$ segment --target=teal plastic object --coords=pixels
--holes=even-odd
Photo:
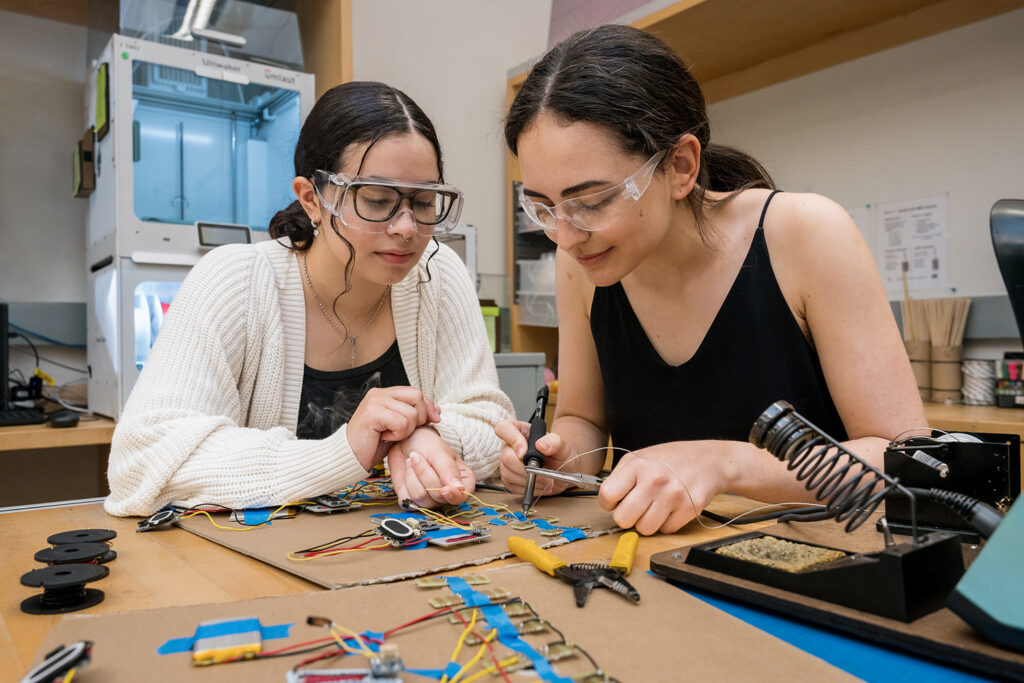
[[[1001,647],[1024,652],[1024,581],[1020,581],[1020,571],[1024,564],[1024,504],[1018,499],[991,536],[978,556],[958,583],[948,600],[948,607],[974,628]]]

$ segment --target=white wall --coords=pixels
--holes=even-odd
[[[741,147],[765,163],[782,189],[819,192],[849,207],[949,192],[949,284],[959,296],[978,296],[1006,294],[990,244],[988,216],[995,200],[1024,194],[1024,9],[1009,13],[712,105],[712,140]],[[926,296],[948,296],[950,289],[922,293]]]
[[[72,176],[71,157],[73,146],[85,131],[83,110],[87,29],[0,10],[0,156],[0,300],[20,302],[85,302],[85,240],[86,200],[71,197]],[[36,340],[41,356],[77,368],[85,368],[85,351],[49,346]],[[11,366],[30,375],[35,364],[28,347],[12,339]],[[43,361],[42,368],[60,384],[81,378],[81,374]]]
[[[85,301],[84,235],[87,201],[71,197],[72,176],[71,159],[73,146],[85,131],[83,120],[86,41],[87,29],[0,10],[0,178],[0,298],[9,301]]]
[[[467,196],[462,219],[478,228],[478,270],[481,274],[480,296],[507,304],[505,249],[505,150],[502,133],[508,69],[546,51],[552,0],[433,0],[427,3],[404,0],[354,0],[353,5],[354,77],[358,80],[380,80],[405,91],[430,116],[438,132],[445,157],[445,180],[461,188]]]

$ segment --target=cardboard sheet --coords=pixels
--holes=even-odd
[[[788,683],[856,680],[832,666],[698,600],[648,574],[635,572],[628,577],[642,596],[637,605],[606,589],[595,590],[584,608],[576,608],[571,587],[525,563],[489,570],[490,584],[477,589],[500,587],[527,601],[534,610],[572,641],[583,647],[603,670],[619,681],[724,680],[778,681]],[[307,625],[307,615],[325,616],[351,631],[380,633],[434,611],[427,601],[432,597],[452,594],[448,588],[422,589],[410,581],[387,585],[256,599],[229,603],[146,610],[103,616],[66,616],[48,636],[33,660],[36,664],[57,645],[87,639],[94,641],[93,661],[80,671],[80,680],[106,682],[159,680],[216,682],[245,680],[282,682],[292,666],[321,652],[193,668],[189,652],[159,655],[156,650],[170,640],[193,635],[200,621],[257,616],[263,626],[293,624],[288,637],[264,640],[265,652],[328,636],[326,629]],[[396,645],[407,668],[444,669],[464,627],[441,617],[406,628],[387,638],[387,643]],[[595,670],[583,656],[577,654],[553,664],[556,675],[577,676]],[[310,668],[366,668],[366,658],[352,654],[310,664]],[[551,629],[521,637],[534,650],[560,639]],[[481,646],[464,646],[457,661],[465,665]],[[512,681],[536,681],[539,672],[507,674]],[[441,678],[403,673],[401,681],[429,681]],[[493,646],[499,661],[513,653],[497,641]],[[460,681],[483,669],[478,664],[464,674]],[[479,620],[477,632],[485,635],[490,630]],[[480,681],[502,680],[486,673]],[[486,652],[479,662],[492,664]],[[513,624],[521,623],[525,617],[511,617]]]
[[[538,529],[515,530],[492,514],[471,518],[464,521],[486,524],[491,538],[481,542],[449,548],[428,545],[424,548],[395,548],[345,553],[302,561],[288,560],[288,553],[343,537],[352,536],[374,528],[371,515],[403,512],[396,504],[361,508],[355,511],[328,515],[304,512],[291,519],[274,520],[270,525],[243,532],[217,529],[204,515],[182,520],[179,525],[190,532],[331,589],[394,581],[471,565],[479,565],[511,555],[507,547],[507,537],[517,535],[531,539],[544,548],[569,542],[567,538],[541,536]],[[556,516],[555,526],[590,526],[582,534],[591,537],[619,531],[610,514],[601,508],[594,497],[560,498],[542,498],[535,508],[537,516]],[[521,496],[480,490],[476,495],[484,502],[521,511]],[[227,525],[225,515],[217,515],[218,524]]]
[[[673,578],[683,583],[782,612],[788,616],[802,618],[863,637],[887,646],[904,648],[919,656],[925,656],[992,675],[1024,680],[1024,655],[1000,648],[987,641],[947,607],[907,623],[816,599],[685,563],[687,548],[652,555],[652,561],[673,568]],[[883,548],[882,536],[873,528],[877,515],[851,534],[844,533],[844,526],[831,520],[805,523],[784,523],[758,530],[768,534],[796,541],[862,553],[878,551]],[[965,545],[965,564],[977,554]],[[897,542],[906,541],[907,537],[896,536]]]

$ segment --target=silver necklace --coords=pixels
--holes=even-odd
[[[343,329],[336,320],[327,310],[318,296],[309,276],[305,253],[302,253],[302,266],[306,282],[310,289],[320,309],[324,316],[330,323],[348,342],[351,348],[351,367],[355,368],[356,354],[356,348],[358,337],[362,335],[372,323],[376,317],[389,293],[391,285],[387,285],[384,293],[378,302],[376,307],[370,317],[360,330],[357,335],[349,335],[347,328]]]

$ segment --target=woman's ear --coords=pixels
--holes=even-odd
[[[693,134],[684,134],[668,152],[668,164],[667,168],[670,184],[672,199],[679,200],[686,198],[696,183],[700,171],[701,144]]]
[[[311,220],[317,223],[321,222],[321,217],[320,208],[315,189],[312,182],[307,178],[299,176],[293,179],[292,186],[294,192],[307,215]]]

